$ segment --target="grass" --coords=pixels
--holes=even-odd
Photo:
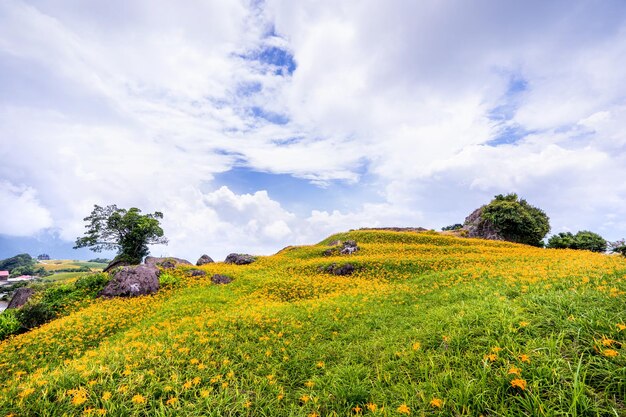
[[[167,284],[156,295],[129,299],[95,300],[78,311],[0,344],[0,415],[253,416],[441,415],[614,416],[626,415],[626,313],[626,259],[572,250],[546,250],[508,243],[465,239],[435,234],[357,231],[336,235],[315,246],[290,248],[246,266],[210,264],[203,267],[208,277],[190,278],[183,268],[162,277]],[[350,257],[323,257],[328,240],[356,239],[362,250]],[[332,263],[352,262],[358,270],[353,276],[337,277],[320,272],[320,268]],[[216,272],[236,279],[230,285],[212,285],[209,277]]]
[[[50,272],[54,272],[59,270],[63,270],[78,269],[82,267],[88,268],[94,271],[98,271],[103,269],[107,264],[74,260],[44,260],[39,262],[38,266],[39,265],[43,267],[46,271]]]

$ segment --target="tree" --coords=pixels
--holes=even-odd
[[[507,195],[498,195],[488,204],[483,208],[481,216],[483,221],[487,221],[491,223],[504,240],[536,246],[544,246],[542,241],[550,230],[549,219],[547,215],[542,210],[527,203],[526,200],[518,198],[517,194],[512,193]]]
[[[615,242],[608,243],[612,251],[610,252],[622,254],[621,255],[626,257],[626,240],[622,239]]]
[[[100,252],[104,250],[117,250],[117,256],[111,263],[139,264],[145,256],[149,254],[148,244],[167,244],[168,240],[164,237],[164,233],[158,221],[163,218],[163,214],[159,212],[142,215],[139,208],[121,209],[114,205],[103,207],[96,205],[90,215],[83,220],[87,222],[85,236],[77,238],[74,249],[88,247],[95,252]]]
[[[551,237],[548,241],[547,248],[565,248],[581,250],[588,250],[602,253],[606,251],[607,247],[607,241],[598,234],[584,230],[576,233],[575,235],[569,232],[562,232]]]

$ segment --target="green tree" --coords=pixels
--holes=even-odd
[[[612,251],[610,252],[622,254],[621,255],[626,257],[626,240],[622,239],[615,242],[608,243]]]
[[[529,204],[523,199],[519,199],[515,193],[506,195],[497,195],[489,204],[485,206],[482,212],[482,219],[490,222],[505,240],[514,242],[527,244],[535,246],[544,246],[542,241],[550,230],[549,219],[547,215],[540,209]]]
[[[119,262],[130,264],[139,264],[145,256],[149,254],[148,244],[168,244],[158,220],[164,218],[161,212],[142,215],[139,208],[121,209],[114,205],[103,207],[96,205],[90,215],[83,220],[87,222],[85,236],[77,238],[74,249],[88,247],[95,252],[100,252],[104,250],[117,250],[117,256],[111,263]]]
[[[588,250],[601,253],[606,251],[607,247],[607,241],[598,234],[590,231],[583,230],[576,233],[575,235],[569,232],[562,232],[551,237],[548,241],[547,247],[560,249],[565,248],[581,250]]]

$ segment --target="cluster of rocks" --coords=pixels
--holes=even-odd
[[[344,242],[338,241],[332,241],[328,245],[333,247],[322,252],[324,256],[349,255],[353,254],[360,250],[359,246],[357,245],[356,241],[352,240],[348,240]]]
[[[320,268],[321,271],[327,273],[334,275],[340,276],[344,276],[351,275],[355,272],[355,268],[353,264],[348,263],[341,265],[335,264],[337,263],[333,263],[325,267]]]
[[[243,254],[231,253],[226,258],[224,262],[225,263],[227,264],[244,265],[252,263],[256,260],[253,256],[247,254]]]

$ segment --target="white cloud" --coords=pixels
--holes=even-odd
[[[30,236],[52,225],[52,221],[51,216],[48,210],[41,206],[35,190],[29,187],[18,187],[6,181],[0,181],[0,233],[12,236]]]
[[[456,222],[497,193],[517,191],[550,213],[556,228],[598,228],[613,239],[625,234],[626,190],[621,179],[626,176],[626,78],[626,7],[618,1],[599,4],[533,1],[516,4],[494,0],[476,4],[448,1],[333,2],[268,0],[264,3],[210,1],[179,4],[148,1],[106,3],[8,0],[0,4],[0,90],[8,92],[0,97],[0,178],[7,184],[21,184],[8,193],[44,216],[36,228],[24,228],[21,234],[31,234],[44,227],[54,227],[69,242],[82,232],[81,220],[96,203],[165,211],[170,253],[193,254],[201,248],[218,255],[237,250],[267,253],[286,244],[310,242],[346,228],[381,225],[438,226]],[[237,193],[214,180],[216,174],[234,167],[294,175],[325,187],[339,180],[348,187],[362,188],[364,176],[373,187],[357,193],[348,210],[322,210],[311,203],[310,215],[292,214],[259,187],[251,193]],[[298,69],[289,77],[265,62],[248,58],[271,45],[292,53]],[[506,128],[521,132],[513,145],[488,146]],[[258,109],[279,115],[284,123],[275,124],[254,115]],[[299,190],[293,189],[291,200],[300,201]],[[328,195],[338,203],[342,196]]]

